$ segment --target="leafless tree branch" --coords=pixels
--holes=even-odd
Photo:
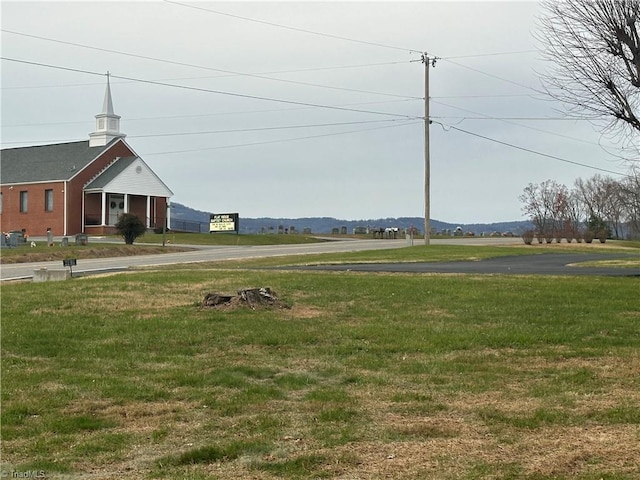
[[[549,61],[551,66],[542,79],[548,94],[565,105],[569,115],[587,115],[611,119],[602,126],[605,131],[627,139],[630,145],[637,146],[637,137],[640,133],[640,38],[637,22],[640,15],[640,0],[543,0],[544,15],[539,19],[540,29],[535,35],[540,44],[543,58]]]

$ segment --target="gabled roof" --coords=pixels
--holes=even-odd
[[[110,146],[112,142],[105,146],[89,147],[89,141],[82,141],[69,143],[4,149],[0,152],[0,184],[30,183],[52,181],[67,181],[88,165]]]
[[[85,191],[94,193],[105,190],[120,193],[138,195],[145,195],[161,197],[172,197],[173,193],[160,179],[142,159],[138,157],[133,156],[129,157],[121,157],[111,164],[85,187]]]
[[[104,171],[88,184],[85,186],[85,190],[100,189],[104,188],[111,182],[129,166],[135,161],[137,157],[122,157],[112,164]]]

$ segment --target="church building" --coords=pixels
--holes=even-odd
[[[169,200],[173,193],[125,141],[125,135],[120,132],[120,117],[114,112],[108,75],[102,112],[95,116],[97,126],[86,141],[3,149],[0,153],[0,224],[3,232],[26,230],[29,236],[44,236],[49,229],[54,235],[68,236],[77,234],[100,235],[116,233],[114,226],[122,213],[131,213],[143,220],[148,228],[162,228],[166,219],[168,227]]]

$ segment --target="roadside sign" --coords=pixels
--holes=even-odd
[[[229,213],[225,214],[210,214],[210,233],[219,232],[239,232],[239,213]]]
[[[73,277],[73,266],[76,266],[77,264],[77,259],[73,258],[74,259],[64,259],[63,262],[63,266],[68,267],[69,267],[71,277],[72,275]]]

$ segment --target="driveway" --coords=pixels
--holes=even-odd
[[[252,246],[212,246],[184,245],[195,249],[191,251],[137,256],[87,259],[77,260],[77,266],[72,269],[75,276],[86,275],[111,271],[121,271],[133,267],[144,267],[184,263],[236,260],[276,256],[342,252],[397,248],[407,245],[404,240],[345,240],[337,241],[303,244],[266,245]],[[0,266],[0,281],[27,279],[32,278],[34,270],[43,268],[52,269],[63,269],[62,261],[46,261],[30,263],[4,264]],[[97,240],[91,238],[89,244]],[[42,239],[33,239],[37,241],[46,241]],[[96,241],[105,241],[101,239]]]
[[[517,275],[566,275],[621,276],[640,277],[640,268],[585,267],[575,266],[579,263],[606,260],[618,260],[633,259],[637,261],[640,257],[638,254],[593,254],[571,253],[545,253],[532,255],[508,256],[475,261],[431,262],[403,263],[322,265],[287,267],[287,269],[337,271],[373,272],[416,273],[504,274]]]
[[[540,274],[555,275],[591,275],[640,276],[640,268],[578,268],[566,266],[572,263],[595,260],[639,258],[639,254],[540,254],[528,256],[512,256],[469,262],[417,263],[383,264],[323,265],[304,267],[287,267],[287,269],[343,270],[378,272],[428,273]],[[155,266],[182,263],[205,262],[289,255],[299,255],[397,248],[407,246],[406,240],[346,240],[307,244],[251,246],[192,246],[195,250],[186,252],[136,256],[78,260],[77,266],[73,268],[74,275],[88,275],[109,271],[121,271],[132,267]],[[1,265],[0,270],[0,281],[24,279],[32,278],[34,270],[42,268],[55,269],[63,268],[61,261]],[[432,244],[483,245],[501,245],[520,244],[523,240],[515,238],[471,238],[450,240],[432,240]]]

